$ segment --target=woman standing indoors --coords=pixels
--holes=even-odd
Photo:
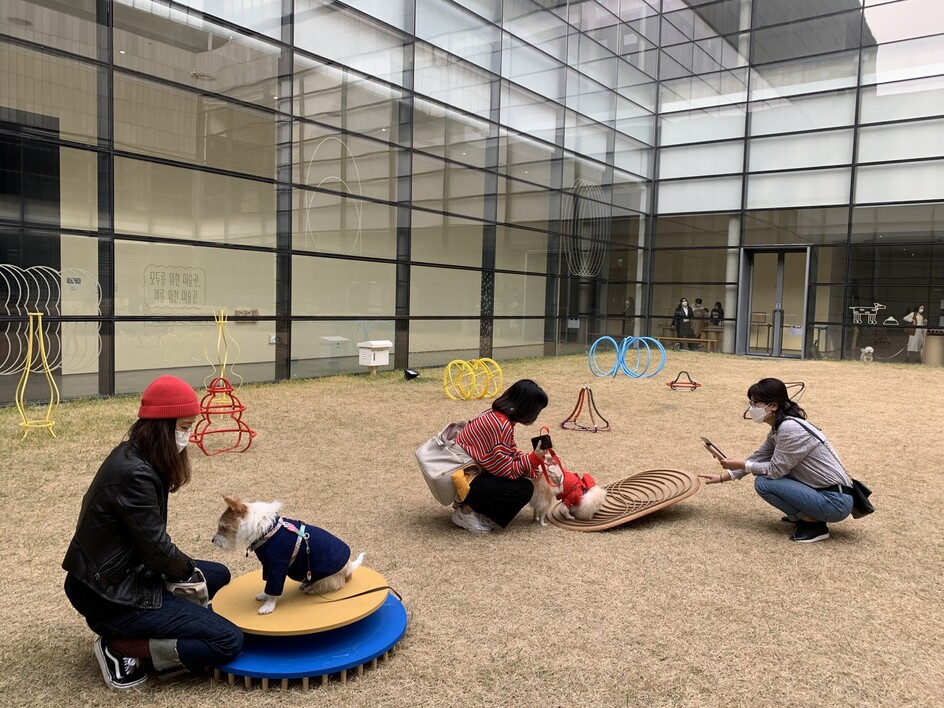
[[[797,524],[790,540],[807,543],[829,539],[828,523],[841,521],[850,515],[852,508],[851,481],[832,446],[817,428],[806,421],[807,415],[789,396],[784,382],[774,378],[764,378],[748,388],[749,407],[744,414],[756,423],[769,425],[771,429],[762,445],[747,458],[725,458],[718,460],[724,470],[721,474],[699,474],[709,485],[739,479],[749,474],[754,475],[754,489],[765,501],[786,514],[781,520]]]
[[[922,359],[922,351],[925,344],[927,333],[925,326],[927,319],[925,313],[925,306],[920,304],[909,311],[902,319],[910,325],[906,330],[908,334],[908,338],[906,346],[906,363],[910,363],[914,356],[914,363],[921,363]]]

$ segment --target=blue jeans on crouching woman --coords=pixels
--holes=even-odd
[[[67,575],[65,589],[71,603],[85,618],[92,631],[105,637],[129,637],[149,639],[152,663],[157,671],[171,671],[182,666],[192,671],[228,662],[240,653],[243,643],[243,633],[233,623],[209,609],[173,595],[165,589],[162,593],[161,608],[142,609],[109,602],[79,581]],[[195,564],[204,573],[210,599],[230,580],[230,572],[224,564],[196,559]]]
[[[756,476],[754,482],[757,493],[768,503],[785,513],[791,521],[801,520],[808,516],[823,522],[839,522],[851,513],[853,501],[851,496],[836,490],[819,490],[787,476],[779,479],[769,479],[763,476]]]

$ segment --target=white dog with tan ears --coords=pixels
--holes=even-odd
[[[211,542],[225,550],[246,547],[246,553],[255,552],[261,563],[265,589],[255,597],[263,603],[258,614],[269,614],[274,610],[287,578],[302,582],[300,589],[308,595],[323,594],[341,589],[350,578],[354,570],[361,565],[364,557],[363,553],[352,561],[350,548],[347,544],[323,529],[297,520],[280,517],[281,501],[243,503],[237,498],[224,497],[227,507],[219,519],[217,532]]]

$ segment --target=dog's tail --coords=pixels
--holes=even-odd
[[[362,551],[351,563],[351,569],[352,571],[356,569],[362,565],[365,555]]]
[[[578,518],[584,520],[589,520],[593,518],[603,505],[606,500],[607,492],[603,487],[596,485],[585,492],[578,507],[571,512]]]

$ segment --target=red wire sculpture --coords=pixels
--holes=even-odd
[[[567,430],[575,430],[593,432],[607,432],[611,430],[610,424],[597,409],[590,386],[583,386],[579,394],[578,400],[574,410],[565,420],[560,423],[561,428]],[[592,424],[588,426],[577,422],[585,404]],[[604,424],[602,427],[597,425],[596,417],[599,417]]]
[[[232,384],[226,378],[216,377],[207,388],[208,392],[201,401],[201,417],[190,438],[208,457],[225,452],[245,452],[250,446],[253,438],[256,434],[241,418],[246,408],[234,393]],[[208,451],[203,442],[206,436],[222,433],[237,433],[236,441],[228,447]],[[227,416],[231,419],[214,424],[210,416]]]
[[[680,390],[685,390],[693,392],[702,385],[701,384],[693,380],[687,371],[680,371],[674,380],[666,383],[673,391]],[[687,380],[682,380],[683,373]]]

